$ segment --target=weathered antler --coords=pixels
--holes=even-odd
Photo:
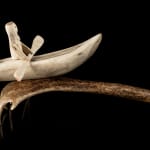
[[[24,100],[35,95],[42,93],[53,91],[57,91],[76,92],[84,92],[101,94],[108,95],[117,96],[119,97],[131,99],[146,102],[150,102],[150,90],[132,86],[116,83],[97,82],[93,81],[88,81],[73,79],[59,77],[55,77],[55,78],[46,79],[26,80],[25,80],[21,82],[12,82],[6,85],[1,92],[0,103],[0,107],[4,106],[7,103],[11,103],[11,105],[10,109],[13,110],[17,107],[16,106]]]
[[[115,83],[108,83],[102,82],[88,81],[73,79],[58,77],[57,78],[45,79],[29,80],[25,80],[21,82],[12,82],[6,85],[3,89],[1,93],[0,100],[0,114],[2,114],[3,109],[9,102],[10,104],[10,110],[14,110],[20,103],[28,98],[38,94],[48,92],[55,91],[76,92],[84,92],[100,94],[116,96],[144,102],[150,102],[150,90],[132,86]]]

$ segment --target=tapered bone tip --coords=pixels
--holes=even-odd
[[[89,40],[91,43],[91,44],[95,45],[93,44],[99,45],[101,43],[102,37],[102,33],[100,33],[96,35],[89,39]]]
[[[100,33],[96,35],[93,37],[95,40],[100,40],[101,42],[102,37],[102,33]]]

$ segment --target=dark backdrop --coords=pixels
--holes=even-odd
[[[45,43],[44,45],[37,54],[41,54],[65,48],[76,44],[88,39],[98,33],[103,33],[103,39],[101,44],[94,55],[85,63],[73,71],[63,76],[85,80],[101,81],[122,83],[150,89],[149,70],[149,65],[150,61],[149,56],[149,25],[147,15],[148,13],[146,7],[139,4],[114,4],[109,3],[107,4],[90,2],[89,5],[77,4],[72,3],[64,7],[63,4],[52,5],[47,8],[46,4],[37,6],[32,10],[31,6],[22,8],[14,15],[10,13],[0,15],[0,59],[10,56],[9,51],[7,36],[4,29],[4,25],[9,21],[14,21],[18,26],[20,35],[23,42],[29,46],[30,46],[35,35],[39,34],[45,38]],[[28,137],[28,142],[33,141],[30,139],[45,139],[47,135],[51,137],[51,133],[59,128],[77,128],[77,130],[82,129],[89,129],[93,128],[102,131],[106,129],[110,131],[129,128],[131,129],[140,128],[139,124],[143,124],[145,126],[149,126],[148,121],[150,113],[150,105],[145,103],[132,101],[125,99],[101,95],[78,93],[73,93],[53,92],[51,93],[41,94],[30,99],[30,108],[26,111],[24,119],[21,121],[22,109],[25,107],[23,102],[13,113],[14,129],[13,133],[9,133],[8,129],[4,132],[8,133],[5,138],[6,141],[10,141]],[[7,83],[3,82],[0,86],[2,87]]]

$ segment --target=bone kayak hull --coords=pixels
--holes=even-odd
[[[97,35],[91,38],[84,42],[68,48],[54,52],[49,53],[47,54],[36,56],[33,57],[31,63],[28,65],[24,75],[23,80],[28,79],[32,79],[45,78],[57,76],[65,74],[73,70],[82,64],[93,55],[96,50],[101,42],[102,36],[101,34],[97,34]],[[11,81],[15,80],[14,75],[15,70],[21,65],[22,60],[15,60],[11,58],[7,58],[5,59],[0,60],[0,81]]]

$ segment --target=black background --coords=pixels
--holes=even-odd
[[[145,5],[136,3],[137,4],[125,3],[109,3],[105,4],[101,2],[97,3],[91,2],[87,4],[76,3],[64,4],[59,3],[50,5],[43,2],[42,4],[31,7],[31,6],[18,7],[18,13],[12,14],[13,13],[0,14],[0,59],[10,56],[7,37],[4,26],[8,21],[13,21],[17,24],[22,41],[30,47],[34,37],[38,34],[44,37],[45,41],[44,45],[37,54],[41,54],[65,48],[79,43],[99,33],[103,33],[103,39],[101,44],[94,55],[85,63],[73,71],[63,76],[85,80],[101,81],[110,82],[114,82],[132,85],[150,89],[149,56],[149,35],[148,10]],[[30,99],[30,107],[27,111],[23,122],[21,119],[24,102],[13,112],[14,130],[11,134],[7,128],[4,142],[11,142],[15,143],[19,138],[23,143],[25,138],[27,143],[33,142],[33,138],[39,141],[43,141],[48,138],[46,136],[53,139],[54,133],[60,128],[76,128],[76,131],[93,129],[102,131],[123,131],[127,129],[138,130],[149,125],[150,105],[146,103],[131,101],[124,99],[109,96],[80,93],[73,93],[53,92],[51,93],[41,94]],[[3,82],[0,86],[2,87],[7,83]],[[63,133],[60,137],[63,138]]]

